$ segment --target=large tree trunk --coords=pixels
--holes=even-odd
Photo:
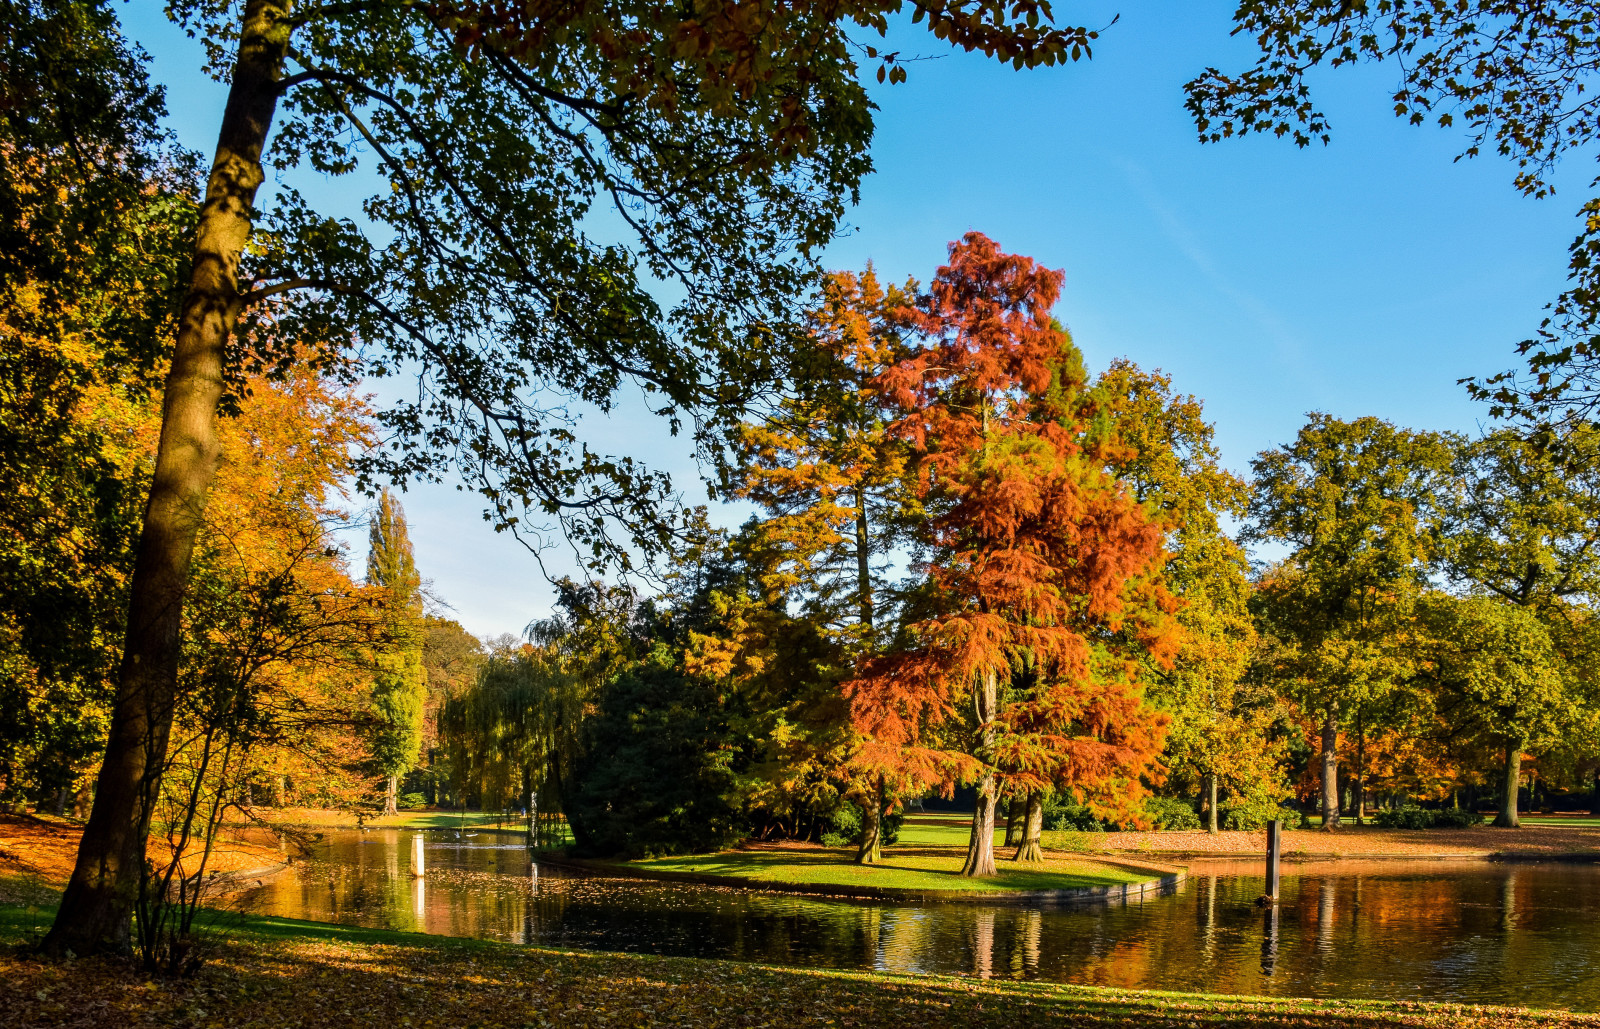
[[[987,771],[979,781],[976,807],[973,818],[968,854],[961,875],[974,877],[995,875],[996,871],[993,847],[996,806],[996,781],[992,771]],[[990,760],[994,736],[993,721],[997,699],[996,674],[991,671],[985,671],[981,685],[975,692],[975,711],[980,728],[979,739],[979,759],[986,761]]]
[[[1340,810],[1341,800],[1338,781],[1338,767],[1337,744],[1338,732],[1335,712],[1330,709],[1325,717],[1321,734],[1321,787],[1323,806],[1322,825],[1324,829],[1337,829],[1340,825]]]
[[[856,860],[858,864],[878,864],[882,858],[882,817],[885,806],[885,783],[881,776],[875,787],[869,790],[868,795],[862,800],[863,816],[863,827]]]
[[[289,39],[288,0],[248,0],[242,21],[240,43],[215,156],[197,226],[191,280],[181,309],[171,367],[165,388],[162,424],[154,472],[132,578],[124,652],[95,801],[79,847],[76,865],[42,949],[55,955],[128,948],[131,906],[138,892],[151,816],[167,749],[175,699],[183,607],[194,545],[220,454],[214,418],[224,389],[223,364],[226,343],[239,314],[238,262],[252,230],[251,211],[263,175],[261,157],[277,102],[277,84]]]
[[[1218,784],[1217,776],[1213,773],[1205,776],[1206,788],[1207,832],[1214,835],[1219,833]]]
[[[1520,775],[1520,765],[1522,756],[1520,739],[1507,742],[1505,753],[1499,810],[1493,824],[1498,827],[1515,828],[1521,826],[1518,814],[1518,795]]]
[[[383,816],[398,815],[397,799],[398,795],[398,775],[392,773],[386,778],[385,797]]]
[[[1022,839],[1014,856],[1016,862],[1035,863],[1043,860],[1041,841],[1042,827],[1043,794],[1037,790],[1029,794],[1027,798]]]

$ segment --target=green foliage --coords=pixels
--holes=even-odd
[[[580,848],[591,854],[638,856],[707,852],[723,849],[745,836],[747,825],[729,798],[735,786],[728,714],[722,693],[713,685],[679,669],[665,647],[659,646],[650,658],[620,672],[599,694],[597,712],[586,722],[583,754],[576,770],[566,810]]]
[[[850,802],[840,806],[826,821],[820,841],[824,847],[839,848],[859,845],[863,828],[862,810]],[[880,827],[881,846],[891,846],[898,842],[899,832],[904,820],[903,812],[896,812],[882,816]]]
[[[429,804],[425,795],[421,793],[403,793],[397,799],[397,807],[402,810],[414,810],[424,808]]]
[[[1044,828],[1052,831],[1105,832],[1107,828],[1106,823],[1092,812],[1089,806],[1067,801],[1058,800],[1053,797],[1046,801],[1043,814]]]
[[[121,39],[111,4],[94,0],[4,0],[0,5],[0,111],[0,800],[33,799],[79,785],[103,743],[133,551],[149,470],[142,461],[134,428],[159,383],[195,208],[195,164],[159,125],[165,111],[161,91],[148,82],[143,56]]]
[[[1282,820],[1285,829],[1300,829],[1305,823],[1305,816],[1300,811],[1271,802],[1251,801],[1242,801],[1221,806],[1222,828],[1231,831],[1242,830],[1246,831],[1263,830],[1270,821]]]
[[[416,764],[422,742],[425,689],[420,578],[416,570],[404,514],[396,498],[385,489],[371,525],[367,577],[368,585],[383,587],[387,594],[385,620],[389,640],[374,656],[373,709],[378,722],[372,740],[373,759],[381,772],[388,776],[402,775]]]
[[[1166,831],[1182,831],[1199,830],[1201,826],[1199,816],[1194,807],[1189,801],[1179,798],[1152,796],[1145,800],[1145,814],[1154,829]]]
[[[1373,818],[1374,824],[1382,828],[1403,829],[1464,828],[1480,825],[1484,820],[1483,816],[1462,808],[1426,809],[1414,806],[1404,806],[1377,812]]]

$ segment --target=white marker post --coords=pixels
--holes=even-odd
[[[422,833],[418,832],[413,836],[412,855],[412,869],[411,874],[413,878],[420,878],[425,875],[424,856],[424,843]]]

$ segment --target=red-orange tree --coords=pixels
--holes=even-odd
[[[977,783],[979,796],[964,875],[992,875],[995,803],[1000,792],[1037,794],[1050,785],[1071,788],[1105,807],[1123,809],[1141,794],[1140,778],[1154,769],[1164,733],[1164,716],[1145,702],[1135,676],[1134,650],[1168,660],[1175,642],[1172,599],[1158,580],[1165,558],[1160,529],[1106,468],[1105,455],[1085,449],[1082,361],[1064,330],[1050,318],[1063,277],[1025,257],[1006,254],[982,234],[970,233],[952,248],[926,296],[900,315],[925,345],[882,376],[884,390],[906,412],[892,427],[921,454],[919,480],[927,508],[926,615],[908,626],[906,647],[866,663],[847,688],[858,727],[900,752],[902,762],[949,770]],[[951,723],[963,702],[973,709],[964,755],[928,740],[928,729]],[[1017,857],[1038,858],[1037,832]]]

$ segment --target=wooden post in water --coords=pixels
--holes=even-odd
[[[1272,820],[1267,827],[1267,860],[1265,898],[1276,903],[1279,894],[1280,874],[1279,870],[1281,847],[1282,820]]]
[[[422,832],[418,832],[413,836],[411,868],[411,874],[413,878],[420,878],[425,875],[424,856],[424,841]]]

